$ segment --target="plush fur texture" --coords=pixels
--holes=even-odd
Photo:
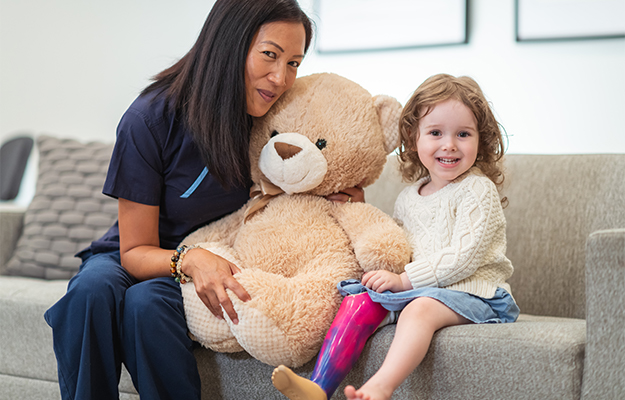
[[[366,187],[380,176],[388,153],[398,145],[398,120],[402,105],[389,96],[373,96],[354,82],[334,74],[316,74],[297,79],[295,85],[275,104],[267,115],[255,121],[250,146],[253,182],[267,180],[284,191],[246,219],[245,214],[253,200],[240,210],[191,234],[182,243],[199,244],[236,264],[243,271],[235,276],[253,298],[244,304],[233,293],[229,293],[239,317],[239,324],[234,325],[224,312],[225,321],[214,317],[197,296],[192,282],[181,285],[190,333],[203,345],[220,352],[246,351],[257,359],[274,366],[281,364],[296,367],[310,360],[318,351],[342,299],[336,288],[338,281],[361,277],[366,270],[385,269],[400,272],[409,260],[410,248],[402,229],[388,216],[371,205],[363,203],[335,204],[322,197],[363,182]]]

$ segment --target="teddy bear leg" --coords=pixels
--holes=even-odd
[[[367,292],[345,297],[333,322],[325,338],[310,380],[322,388],[328,398],[330,398],[339,385],[356,363],[362,351],[367,340],[387,316],[388,311],[378,303],[372,301]]]
[[[343,298],[337,291],[335,282],[341,278],[320,278],[317,270],[289,277],[252,268],[242,270],[235,277],[251,296],[251,300],[243,302],[233,292],[227,290],[240,321],[235,326],[225,314],[226,321],[240,345],[253,357],[274,367],[282,364],[292,368],[303,365],[316,355],[330,326]]]

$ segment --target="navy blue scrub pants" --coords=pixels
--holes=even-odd
[[[53,330],[54,351],[57,359],[60,390],[63,399],[114,399],[119,397],[118,388],[122,362],[131,374],[134,385],[142,399],[200,399],[200,380],[196,362],[193,353],[194,344],[188,336],[180,287],[172,278],[158,278],[140,282],[135,279],[121,266],[119,251],[85,256],[79,273],[69,281],[67,294],[45,312],[45,319]]]

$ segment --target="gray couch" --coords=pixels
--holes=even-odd
[[[424,361],[399,388],[393,399],[625,399],[625,217],[625,154],[615,155],[508,155],[506,161],[508,207],[504,210],[508,223],[508,255],[516,269],[510,283],[522,313],[517,323],[511,324],[449,327],[438,332]],[[55,399],[59,397],[51,330],[43,320],[43,312],[65,293],[67,279],[50,280],[19,276],[0,276],[0,399]],[[196,356],[202,379],[203,399],[284,399],[273,387],[270,378],[273,367],[258,362],[245,353],[221,354],[198,348]],[[333,398],[340,398],[345,382],[359,386],[380,367],[393,336],[395,326],[387,326],[376,332],[367,344],[360,360]],[[23,211],[2,211],[0,215],[0,272],[16,275],[15,261],[10,269],[7,262],[14,251],[21,251],[19,241],[25,220]],[[366,191],[366,200],[391,214],[394,199],[403,186],[396,171],[396,158],[392,155],[381,179]],[[121,399],[139,398],[125,372],[120,383]],[[309,377],[315,364],[313,360],[295,371]]]

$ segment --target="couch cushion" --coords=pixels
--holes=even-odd
[[[0,341],[4,344],[13,342],[14,346],[0,345],[0,374],[42,380],[53,381],[57,379],[56,362],[52,346],[52,331],[43,318],[43,313],[65,293],[68,281],[43,281],[38,279],[15,277],[0,277]]]
[[[581,387],[586,335],[586,325],[585,320],[531,316],[522,314],[516,323],[504,324],[466,325],[445,328],[436,333],[424,361],[399,387],[392,398],[401,399],[538,399],[569,400],[578,399]],[[202,398],[217,399],[272,399],[279,400],[285,398],[273,387],[270,379],[273,368],[254,359],[246,353],[217,353],[204,349],[197,349],[195,353],[202,380]],[[346,385],[361,386],[379,369],[387,353],[395,332],[395,325],[389,325],[376,332],[367,343],[357,363],[336,391],[332,399],[344,399],[343,391]],[[316,359],[293,371],[310,379]]]
[[[60,279],[72,277],[78,270],[81,261],[73,255],[101,235],[115,222],[117,215],[117,202],[101,193],[113,145],[96,142],[84,143],[72,140],[41,136],[36,140],[39,153],[39,173],[34,197],[25,214],[23,231],[12,257],[8,263],[5,274],[50,279]]]
[[[66,293],[68,280],[43,280],[30,278],[5,276],[0,278],[0,358],[0,398],[14,390],[26,389],[25,395],[16,398],[52,398],[48,396],[37,397],[35,393],[59,393],[57,378],[56,360],[53,349],[52,331],[43,318],[44,312]],[[136,393],[128,373],[124,367],[120,383],[120,390],[126,397]]]

